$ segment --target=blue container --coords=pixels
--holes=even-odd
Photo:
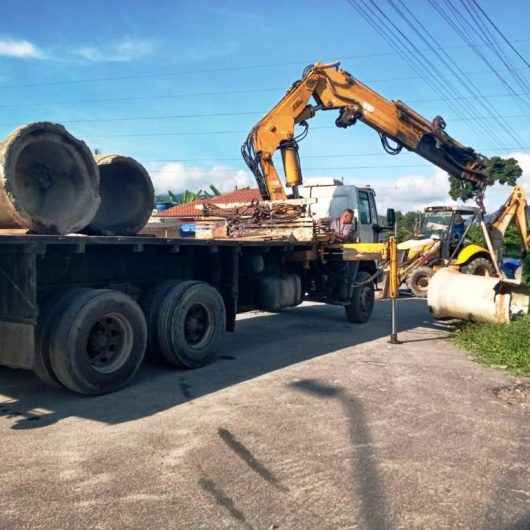
[[[180,226],[180,233],[181,237],[194,237],[196,232],[196,224],[194,223],[185,223]]]
[[[174,205],[172,202],[165,202],[159,201],[161,202],[155,202],[155,209],[159,212],[166,210],[170,208]]]
[[[502,269],[503,271],[509,279],[515,279],[517,270],[521,267],[522,263],[522,259],[512,258],[503,258],[502,263]]]

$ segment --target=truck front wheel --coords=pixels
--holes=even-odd
[[[89,289],[80,292],[65,305],[50,338],[50,358],[53,371],[61,383],[70,390],[78,393],[96,395],[112,392],[124,386],[132,379],[144,358],[147,339],[147,328],[145,318],[140,307],[132,298],[118,291],[103,289]]]
[[[370,274],[365,271],[360,271],[357,275],[350,305],[345,306],[346,317],[349,322],[354,323],[366,323],[370,318],[373,311],[375,298],[374,285]]]

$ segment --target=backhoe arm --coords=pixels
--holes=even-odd
[[[528,231],[527,206],[526,193],[523,187],[519,186],[515,186],[512,192],[504,204],[497,212],[494,219],[489,224],[488,229],[495,249],[498,254],[502,248],[504,237],[507,229],[514,218],[517,226],[524,250],[528,251],[530,244],[530,235]]]
[[[388,100],[338,67],[338,63],[328,64],[316,64],[306,68],[302,78],[293,85],[279,103],[254,126],[242,148],[243,157],[255,176],[264,199],[282,200],[288,197],[275,168],[272,157],[277,150],[281,150],[285,176],[285,183],[297,196],[297,187],[302,184],[302,176],[298,154],[298,142],[307,132],[307,120],[313,117],[317,111],[339,109],[339,115],[335,122],[338,127],[345,128],[354,124],[359,120],[377,131],[380,135],[383,146],[389,154],[398,154],[403,147],[416,153],[456,177],[473,183],[476,188],[481,189],[486,186],[487,179],[484,173],[484,157],[453,139],[444,131],[445,123],[441,117],[436,117],[431,123],[402,102]],[[296,124],[304,126],[306,131],[296,137],[294,133]]]

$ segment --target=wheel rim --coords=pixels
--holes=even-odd
[[[212,333],[212,328],[211,324],[212,320],[212,316],[208,307],[202,304],[196,303],[191,306],[186,314],[184,325],[184,333],[187,343],[194,348],[200,348],[206,343],[207,343]]]
[[[421,291],[423,291],[427,290],[429,282],[429,277],[425,275],[426,276],[421,276],[417,279],[416,284],[417,288]]]
[[[485,266],[478,266],[475,271],[474,274],[476,275],[488,277],[490,276],[490,272],[488,268]]]
[[[114,372],[123,366],[130,354],[133,344],[133,333],[132,328],[128,320],[121,315],[116,313],[110,313],[97,320],[90,330],[87,345],[87,353],[90,365],[94,370],[100,373],[107,374]]]

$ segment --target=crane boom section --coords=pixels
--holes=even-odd
[[[339,110],[339,115],[335,122],[338,127],[345,128],[361,121],[379,133],[385,150],[391,154],[396,154],[403,148],[416,153],[455,177],[471,182],[478,188],[483,188],[488,183],[483,171],[485,158],[472,149],[464,146],[444,132],[445,122],[440,116],[430,122],[401,101],[388,100],[366,85],[338,67],[338,63],[328,64],[317,64],[307,67],[301,80],[297,81],[277,104],[254,126],[242,148],[243,157],[255,175],[264,199],[284,200],[287,195],[273,162],[273,156],[279,148],[282,153],[286,184],[294,190],[303,182],[298,156],[298,141],[300,137],[295,136],[295,125],[303,125],[307,131],[307,123],[319,110]]]
[[[528,209],[525,189],[520,186],[515,186],[512,192],[502,207],[498,211],[495,217],[489,225],[489,230],[495,243],[495,246],[498,247],[502,244],[506,231],[512,221],[515,219],[524,250],[528,251],[530,246],[530,235],[528,232]]]

